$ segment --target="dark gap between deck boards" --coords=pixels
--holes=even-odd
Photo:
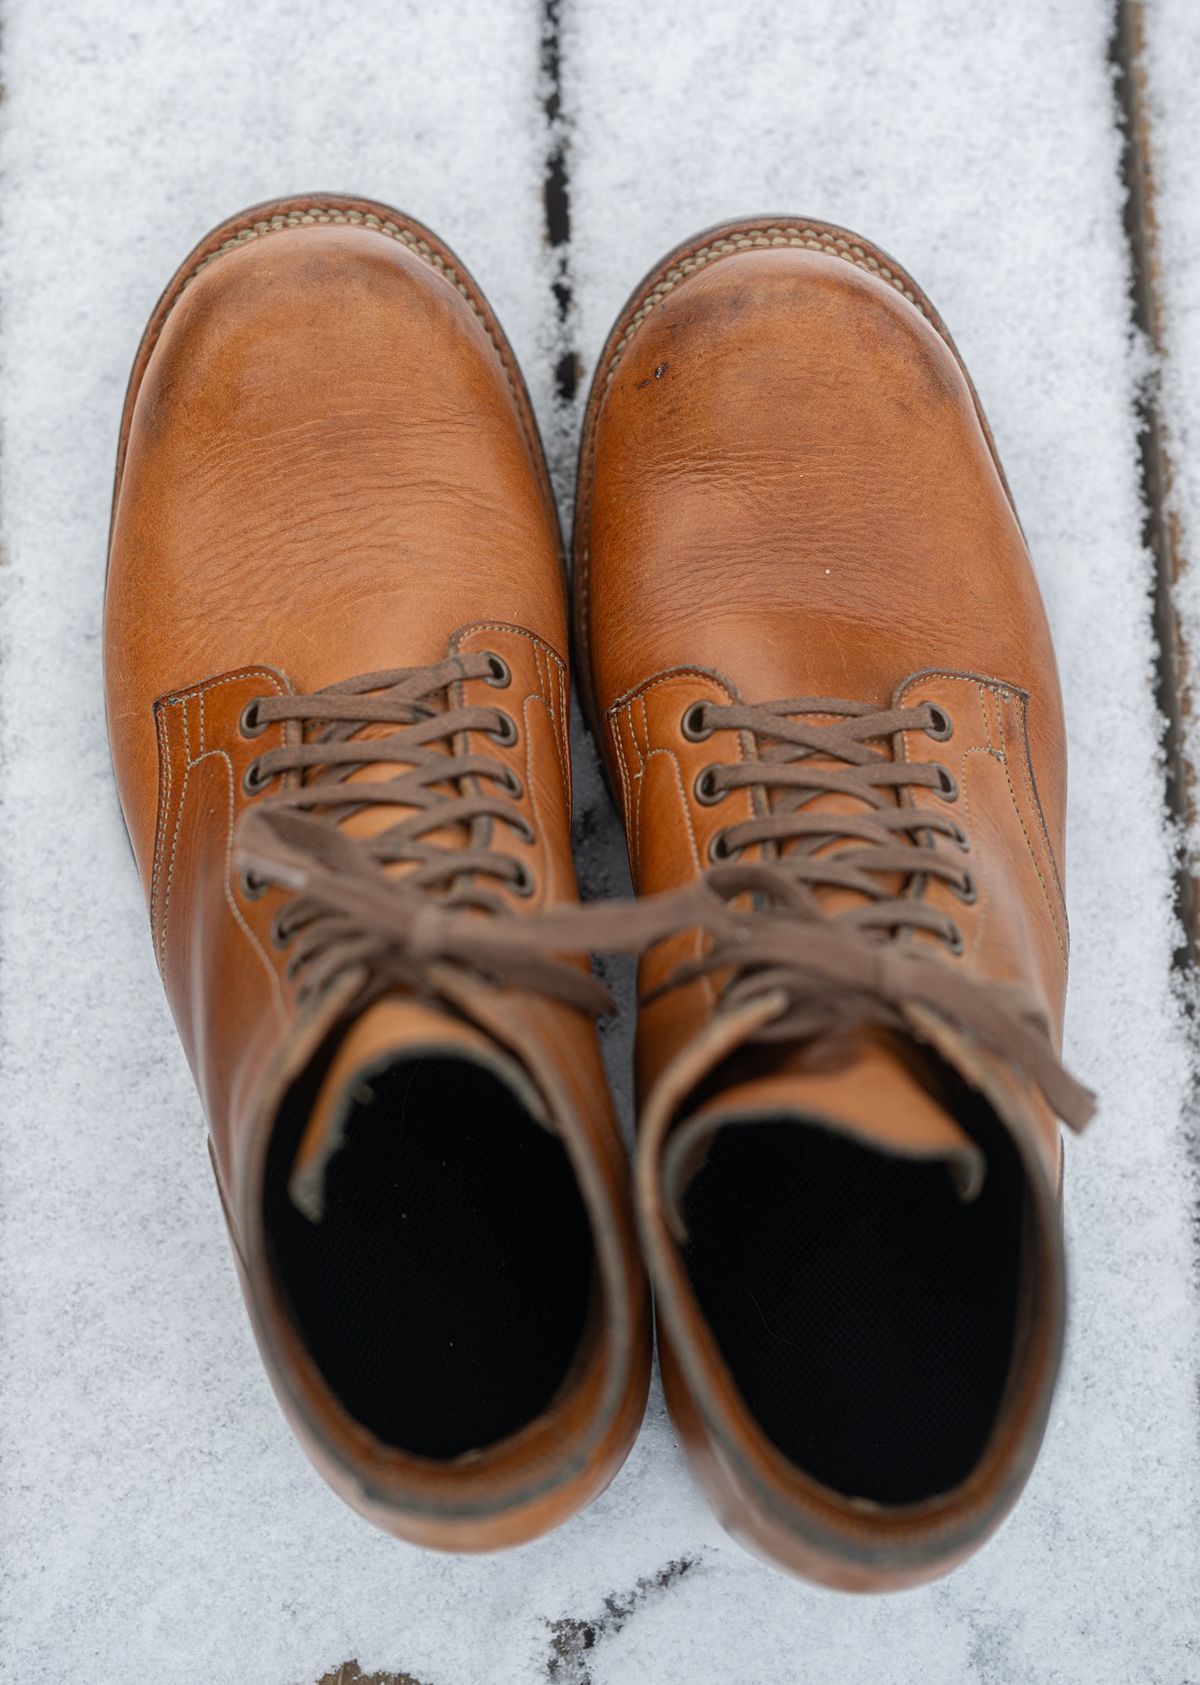
[[[1175,612],[1174,589],[1182,568],[1181,537],[1177,522],[1167,507],[1171,475],[1156,377],[1142,384],[1136,404],[1143,512],[1143,541],[1154,557],[1154,627],[1157,641],[1156,700],[1165,722],[1163,741],[1167,808],[1185,837],[1196,819],[1195,775],[1183,747],[1183,722],[1190,711],[1188,653]],[[1157,286],[1159,268],[1153,174],[1142,50],[1144,35],[1144,0],[1115,0],[1110,55],[1123,136],[1122,177],[1126,191],[1125,228],[1131,256],[1131,311],[1133,326],[1144,334],[1157,359],[1163,355],[1164,342]],[[1185,933],[1172,958],[1177,971],[1191,970],[1200,956],[1200,928],[1197,923],[1197,892],[1182,844],[1176,850],[1175,895]]]
[[[1200,953],[1197,883],[1193,879],[1187,841],[1197,820],[1196,773],[1184,749],[1183,724],[1191,712],[1189,651],[1175,610],[1174,589],[1184,567],[1183,544],[1178,518],[1168,506],[1172,473],[1156,377],[1143,384],[1137,407],[1144,521],[1143,538],[1154,558],[1154,625],[1157,641],[1157,702],[1165,722],[1163,741],[1166,802],[1179,833],[1174,848],[1175,898],[1184,933],[1173,955],[1178,997],[1194,1031],[1197,1012],[1196,976]],[[1144,57],[1145,0],[1114,0],[1114,29],[1109,48],[1123,130],[1122,174],[1126,190],[1125,223],[1131,258],[1131,312],[1134,326],[1145,334],[1157,360],[1166,349],[1158,286],[1160,272],[1153,165]],[[1184,1120],[1186,1148],[1195,1190],[1200,1184],[1200,1095],[1194,1078]],[[1200,1214],[1193,1210],[1192,1225],[1196,1263],[1200,1267]]]
[[[563,0],[542,0],[541,66],[544,84],[543,107],[547,124],[547,148],[543,189],[545,233],[552,257],[551,288],[555,306],[554,369],[555,395],[560,404],[573,405],[579,382],[579,358],[572,341],[574,289],[570,270],[570,200],[567,123],[564,115],[561,70],[560,16]]]

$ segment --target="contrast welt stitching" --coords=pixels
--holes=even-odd
[[[699,248],[665,273],[630,320],[610,359],[605,377],[606,383],[610,380],[630,339],[653,309],[691,274],[718,259],[740,251],[786,247],[808,249],[842,259],[885,281],[928,318],[928,313],[921,301],[891,269],[855,243],[809,228],[799,230],[770,227],[743,232]]]
[[[417,255],[450,283],[463,298],[479,321],[500,361],[520,408],[519,396],[501,347],[485,315],[461,276],[426,240],[388,219],[381,219],[373,213],[320,207],[310,207],[281,213],[238,230],[202,259],[181,284],[179,297],[204,269],[228,252],[273,232],[313,225],[344,225],[364,227],[394,240]]]

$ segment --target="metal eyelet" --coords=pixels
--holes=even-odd
[[[702,770],[695,779],[693,789],[695,798],[701,805],[712,806],[722,801],[728,792],[716,785],[716,774],[719,769],[711,765]]]
[[[978,886],[974,875],[968,871],[964,874],[962,882],[953,886],[954,892],[960,901],[966,905],[974,905],[978,899]]]
[[[242,778],[242,789],[250,797],[256,796],[271,782],[272,774],[262,775],[260,762],[257,757],[248,763]]]
[[[715,862],[724,862],[729,860],[732,852],[728,843],[727,836],[723,829],[714,834],[710,841],[708,851],[710,859]]]
[[[946,741],[953,735],[953,723],[949,711],[927,700],[917,705],[927,707],[934,718],[932,723],[924,728],[927,735],[934,741]]]
[[[506,822],[525,843],[531,845],[536,842],[536,834],[530,821],[521,815],[506,818]]]
[[[934,788],[934,794],[947,803],[951,803],[957,800],[959,792],[958,782],[951,770],[942,763],[936,763],[934,769],[938,775],[939,783]]]
[[[269,887],[267,881],[253,872],[249,871],[239,875],[239,889],[244,899],[250,901],[258,900],[265,895]]]
[[[950,839],[956,848],[965,853],[970,852],[970,839],[962,827],[955,825],[950,835]]]
[[[952,927],[951,933],[947,940],[947,946],[951,954],[956,957],[962,955],[965,950],[965,942],[961,931],[956,925]]]
[[[514,800],[518,801],[522,799],[525,793],[523,783],[520,777],[512,768],[504,767],[502,776],[498,776],[496,780],[504,793]]]
[[[511,715],[505,712],[500,712],[500,719],[502,724],[489,730],[489,734],[501,746],[510,747],[515,745],[518,741],[519,735],[517,726]]]
[[[533,895],[536,886],[532,873],[524,862],[518,862],[516,875],[508,886],[513,894],[522,898],[527,898]]]
[[[269,937],[272,944],[276,949],[282,949],[286,947],[291,938],[291,932],[284,928],[283,919],[283,908],[272,919],[269,929]]]
[[[681,720],[681,732],[686,740],[696,742],[703,741],[712,735],[712,728],[704,725],[704,713],[707,703],[702,700],[690,704],[685,710]]]
[[[245,739],[255,738],[263,734],[268,728],[268,722],[262,720],[258,714],[260,699],[256,698],[246,704],[241,713],[239,720],[239,732]]]
[[[488,652],[490,671],[484,682],[496,688],[506,688],[512,683],[512,675],[510,667],[503,657],[493,652]]]

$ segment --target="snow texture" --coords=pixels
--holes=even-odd
[[[1194,1063],[1170,977],[1175,929],[1133,414],[1139,355],[1132,339],[1107,9],[1093,0],[810,0],[680,7],[665,0],[563,0],[562,39],[575,303],[558,322],[540,196],[547,148],[540,9],[533,1],[269,0],[248,7],[223,0],[4,0],[0,396],[3,427],[0,892],[0,1680],[308,1685],[348,1658],[431,1685],[791,1685],[1027,1685],[1200,1681],[1200,1515],[1195,1409],[1199,1344],[1187,1135]],[[202,1116],[162,995],[110,779],[100,690],[99,627],[110,479],[123,384],[145,318],[174,266],[209,225],[254,200],[307,188],[349,189],[394,203],[437,227],[481,280],[523,359],[566,488],[580,405],[554,399],[556,365],[573,349],[589,374],[612,316],[643,271],[677,240],[725,215],[784,210],[842,221],[896,252],[947,316],[989,412],[1037,562],[1059,644],[1073,752],[1068,881],[1074,940],[1068,1059],[1103,1096],[1094,1132],[1066,1150],[1072,1320],[1064,1381],[1042,1459],[1019,1510],[992,1544],[946,1583],[888,1600],[848,1600],[786,1580],[727,1541],[687,1478],[656,1389],[635,1454],[606,1495],[553,1537],[495,1559],[446,1559],[394,1543],[345,1510],[311,1469],[279,1416],[245,1322],[204,1148]],[[1171,304],[1180,368],[1168,372],[1181,442],[1197,435],[1196,135],[1185,138],[1197,50],[1190,0],[1167,0],[1156,60],[1181,149],[1160,159],[1172,238],[1192,266]],[[585,744],[578,744],[584,877],[594,890],[623,883],[619,843]],[[1196,520],[1194,449],[1177,491]],[[627,1025],[609,1043],[617,1063],[628,1055]]]
[[[1195,77],[1200,68],[1200,12],[1190,0],[1154,0],[1145,10],[1145,96],[1151,131],[1150,146],[1158,257],[1156,284],[1163,354],[1158,369],[1159,407],[1170,465],[1168,513],[1175,523],[1176,545],[1184,565],[1174,592],[1182,639],[1189,653],[1193,713],[1184,722],[1184,744],[1192,768],[1200,767],[1200,721],[1194,711],[1200,650],[1200,217],[1200,127],[1195,98]],[[1188,838],[1193,872],[1200,861],[1200,834]]]

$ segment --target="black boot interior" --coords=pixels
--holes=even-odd
[[[792,1121],[743,1123],[721,1129],[684,1196],[685,1261],[694,1291],[745,1402],[770,1440],[798,1468],[840,1494],[898,1506],[950,1491],[973,1470],[990,1435],[1012,1359],[1021,1247],[1023,1182],[1015,1151],[989,1115],[978,1122],[988,1167],[984,1190],[970,1205],[961,1201],[944,1166],[881,1154],[818,1127]]]
[[[507,1085],[483,1067],[451,1056],[400,1061],[374,1078],[348,1121],[343,1145],[327,1166],[323,1217],[314,1223],[291,1200],[287,1184],[308,1110],[304,1095],[294,1094],[275,1128],[268,1159],[263,1209],[275,1273],[314,1361],[350,1415],[385,1443],[412,1454],[445,1459],[504,1439],[540,1416],[561,1386],[581,1346],[592,1286],[593,1248],[590,1226],[566,1152],[558,1139],[539,1128]]]

